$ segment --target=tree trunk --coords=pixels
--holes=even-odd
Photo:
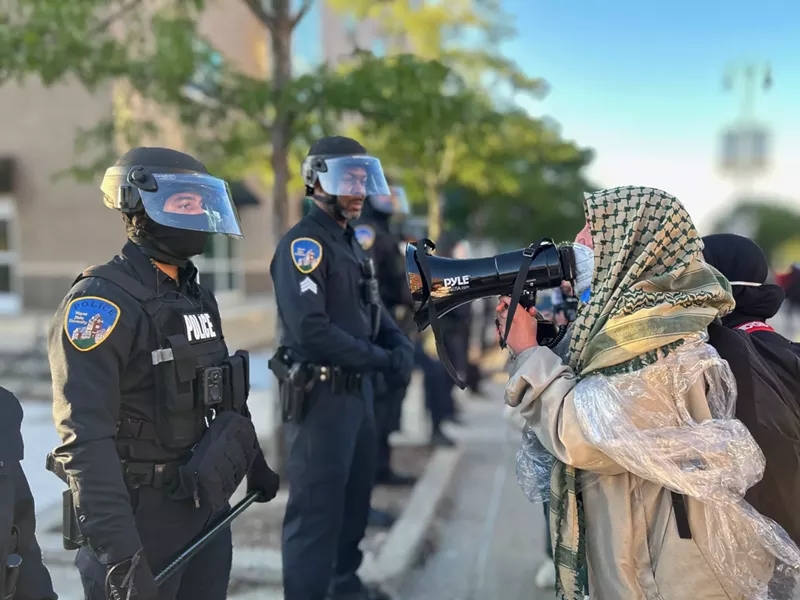
[[[280,109],[276,114],[272,127],[270,143],[272,147],[271,163],[274,179],[272,192],[276,219],[275,228],[278,236],[282,236],[298,219],[300,206],[294,207],[290,201],[288,190],[290,176],[288,162],[288,157],[291,141],[291,115]],[[271,75],[277,103],[281,97],[292,77],[292,17],[290,0],[274,0],[272,12],[274,23],[271,32]]]
[[[276,241],[285,234],[298,219],[300,206],[294,207],[289,197],[288,188],[290,176],[288,162],[288,157],[291,141],[291,115],[279,109],[272,124],[271,138],[270,142],[272,147],[271,164],[274,179],[272,192],[275,222],[274,227]],[[292,16],[290,0],[273,0],[271,13],[274,21],[270,29],[271,47],[271,77],[275,92],[275,103],[281,102],[281,97],[292,76]],[[286,452],[277,380],[272,396],[274,418],[278,426],[275,431],[269,451],[270,466],[281,475],[285,474]],[[280,343],[280,321],[276,319],[274,342],[276,346]]]
[[[438,179],[435,174],[429,174],[426,176],[425,189],[425,193],[428,209],[428,236],[435,244],[441,234],[442,217],[441,212],[441,202],[439,190]]]

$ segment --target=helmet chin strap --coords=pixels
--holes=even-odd
[[[328,195],[322,196],[315,194],[311,197],[333,207],[332,208],[332,216],[338,221],[349,221],[342,208],[338,200],[338,195]]]

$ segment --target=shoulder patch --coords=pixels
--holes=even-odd
[[[315,270],[319,265],[322,258],[323,248],[319,242],[311,238],[304,237],[295,239],[291,243],[291,254],[292,260],[296,268],[302,273],[309,274]]]
[[[376,237],[376,231],[371,225],[365,224],[359,224],[354,229],[354,233],[357,240],[364,250],[367,251],[371,249],[374,244]]]
[[[120,310],[118,306],[109,300],[93,296],[87,296],[74,299],[68,304],[65,315],[64,330],[69,341],[78,351],[88,351],[100,345],[112,332],[120,318]]]

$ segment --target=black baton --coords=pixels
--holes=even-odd
[[[221,519],[218,523],[202,534],[175,557],[155,578],[156,585],[159,586],[172,575],[184,564],[253,503],[259,496],[261,492],[252,492],[228,511],[227,515]]]

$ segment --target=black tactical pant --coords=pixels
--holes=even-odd
[[[143,544],[145,556],[154,576],[163,569],[196,537],[221,515],[211,515],[205,508],[196,508],[191,500],[179,501],[169,500],[161,490],[144,486],[131,491],[131,495],[138,531]],[[159,600],[222,600],[226,599],[232,560],[232,543],[230,529],[222,531],[159,588]],[[101,565],[90,548],[84,547],[79,550],[76,559],[76,565],[80,571],[86,600],[106,600],[105,589],[106,566]]]
[[[433,430],[438,432],[444,420],[453,415],[454,411],[453,397],[451,391],[451,378],[440,361],[428,356],[424,350],[423,344],[420,342],[415,345],[415,364],[421,368],[423,372],[425,403],[430,414]]]
[[[361,591],[363,587],[356,574],[363,557],[359,547],[366,529],[376,464],[376,433],[372,401],[372,385],[368,378],[364,378],[363,389],[357,392],[334,394],[326,383],[317,383],[309,394],[309,410],[302,424],[287,424],[285,428],[287,455],[286,469],[289,488],[289,496],[284,520],[282,545],[284,600],[323,600],[329,591],[334,595]]]
[[[376,378],[374,405],[375,418],[377,434],[377,465],[376,472],[377,476],[386,476],[392,472],[391,461],[391,447],[389,441],[390,434],[399,430],[401,425],[402,409],[408,386],[398,386],[390,387],[381,375]]]

